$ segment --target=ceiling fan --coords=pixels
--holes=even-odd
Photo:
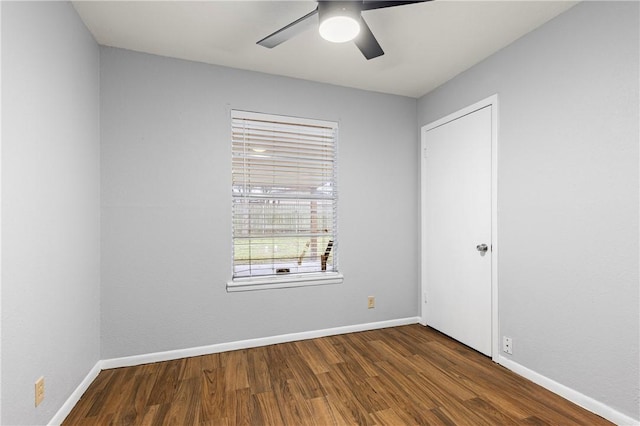
[[[350,0],[352,1],[318,1],[317,7],[311,12],[257,42],[261,46],[272,48],[284,42],[310,28],[319,25],[320,35],[326,40],[339,43],[353,40],[367,60],[382,56],[384,52],[370,29],[362,17],[360,12],[371,10],[424,2],[429,0],[405,1]]]

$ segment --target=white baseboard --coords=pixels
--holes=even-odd
[[[98,361],[94,367],[90,371],[77,388],[73,392],[49,422],[49,426],[58,426],[63,422],[88,388],[98,375],[102,369],[101,364],[102,361]]]
[[[196,356],[269,345],[341,334],[419,323],[419,316],[399,319],[361,324],[311,331],[287,334],[211,345],[175,350],[118,358],[107,359],[102,361],[102,368],[106,369],[124,367]]]
[[[341,334],[414,324],[419,323],[419,316],[398,319],[318,330],[252,339],[184,349],[161,352],[125,357],[102,360],[98,361],[80,384],[69,397],[50,421],[48,426],[57,426],[61,424],[78,402],[89,386],[103,369],[109,369],[177,359],[241,349],[256,347]]]
[[[625,426],[640,425],[640,420],[632,418],[594,399],[538,373],[523,366],[503,356],[498,356],[498,363],[508,369],[526,378],[558,395],[620,426]]]

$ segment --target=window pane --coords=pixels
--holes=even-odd
[[[336,220],[337,208],[336,173],[336,124],[302,119],[232,111],[232,169],[234,278],[243,277],[326,271],[337,271],[335,256],[337,244]]]

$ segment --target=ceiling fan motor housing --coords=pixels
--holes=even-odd
[[[318,9],[320,22],[331,17],[338,16],[345,16],[350,17],[356,20],[359,20],[361,13],[361,2],[349,1],[318,1]]]

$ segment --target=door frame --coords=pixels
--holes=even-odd
[[[491,343],[491,357],[494,362],[498,362],[500,352],[499,323],[498,270],[497,266],[498,254],[497,209],[498,161],[498,95],[495,94],[437,120],[421,127],[421,178],[420,182],[421,190],[421,301],[421,312],[420,323],[426,326],[426,273],[426,263],[422,255],[426,251],[425,246],[426,239],[424,217],[423,213],[426,209],[426,198],[422,184],[425,174],[425,161],[426,135],[428,131],[487,107],[491,107],[491,248],[492,252],[491,263]]]

